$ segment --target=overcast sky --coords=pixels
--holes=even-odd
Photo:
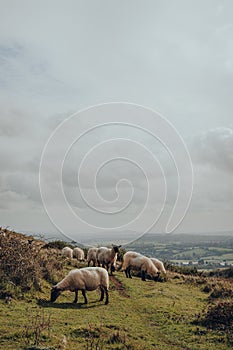
[[[160,112],[172,125],[185,142],[190,153],[194,172],[194,184],[193,197],[187,214],[177,231],[186,232],[197,232],[233,231],[233,97],[233,1],[202,0],[104,1],[34,1],[0,0],[0,162],[1,166],[0,185],[0,224],[19,231],[44,232],[56,232],[56,227],[50,221],[42,204],[39,186],[39,168],[42,152],[48,138],[57,126],[73,113],[91,106],[111,102],[128,102],[142,105]],[[117,226],[117,216],[107,214],[99,217],[97,211],[92,212],[82,199],[76,178],[79,166],[92,147],[110,138],[133,139],[141,143],[159,159],[163,172],[157,164],[154,169],[150,158],[131,141],[129,148],[125,143],[107,145],[108,151],[100,150],[101,155],[108,155],[107,160],[118,148],[120,157],[124,158],[124,150],[131,150],[125,157],[144,157],[148,179],[159,193],[150,204],[143,222],[148,221],[160,212],[164,194],[162,179],[166,178],[167,186],[166,212],[150,232],[162,232],[176,199],[177,185],[177,174],[168,153],[160,143],[147,135],[136,130],[132,132],[121,126],[110,126],[90,133],[71,148],[66,160],[62,176],[64,192],[71,208],[86,221],[93,217],[94,225],[101,227]],[[97,178],[97,188],[108,205],[101,204],[100,210],[118,211],[126,205],[133,195],[130,205],[122,213],[120,224],[125,224],[138,214],[146,201],[147,185],[143,172],[135,164],[120,159],[100,169]],[[63,143],[62,137],[56,151],[50,154],[51,163],[48,169],[47,184],[49,189],[48,202],[52,203],[60,218],[63,218],[63,209],[56,201],[56,192],[53,168]],[[82,221],[68,222],[64,217],[63,228],[64,234],[81,239],[82,232],[100,232]],[[94,205],[98,205],[92,181],[96,157],[94,156],[84,174],[81,186]],[[118,194],[122,200],[116,202],[116,183],[122,178],[130,180],[123,183]],[[76,126],[78,135],[83,125],[89,123],[84,116]],[[140,224],[137,228],[126,227],[125,230],[135,230],[137,235],[141,233]]]

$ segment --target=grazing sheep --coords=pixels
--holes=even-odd
[[[108,297],[109,283],[109,279],[108,272],[104,268],[100,267],[88,267],[84,268],[71,270],[66,277],[61,281],[52,287],[51,293],[51,297],[50,301],[54,302],[63,291],[67,290],[75,292],[75,296],[74,303],[77,303],[78,299],[78,291],[81,290],[84,298],[85,304],[87,304],[86,291],[93,291],[100,287],[101,294],[100,301],[104,300],[104,294],[106,295],[106,299],[105,304],[108,304],[109,300]]]
[[[159,271],[160,272],[164,273],[165,275],[166,273],[166,272],[163,262],[155,258],[150,258],[154,265]]]
[[[117,255],[121,246],[121,245],[119,246],[113,246],[112,248],[102,247],[98,248],[97,252],[96,253],[96,259],[99,267],[102,263],[102,267],[106,267],[107,270],[107,272],[110,266],[110,273],[114,272],[115,270]]]
[[[62,256],[70,258],[73,258],[73,250],[69,247],[65,247],[63,248],[61,254],[62,252]]]
[[[87,256],[87,260],[88,266],[89,268],[90,262],[93,262],[93,266],[96,266],[97,264],[96,255],[98,248],[93,248],[95,247],[91,248],[88,251]]]
[[[83,261],[84,259],[84,252],[81,248],[77,247],[76,246],[73,250],[73,258],[77,258],[78,260]]]
[[[146,273],[150,275],[155,280],[157,280],[158,276],[158,270],[154,265],[150,259],[140,254],[135,252],[130,251],[126,253],[125,253],[123,257],[123,261],[122,270],[126,272],[125,273],[127,278],[132,278],[130,269],[140,270],[141,272],[141,278],[144,282],[146,279]]]
[[[129,251],[124,254],[124,255],[128,253],[130,253],[128,255],[132,256],[130,257],[144,256],[142,254],[134,251]]]

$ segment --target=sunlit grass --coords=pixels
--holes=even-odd
[[[73,292],[64,292],[53,304],[49,302],[50,292],[50,285],[46,283],[43,284],[42,292],[38,292],[25,300],[14,300],[8,305],[4,300],[0,300],[0,322],[1,326],[0,343],[0,349],[21,349],[28,344],[32,345],[34,340],[33,336],[29,339],[25,339],[25,329],[38,314],[44,314],[46,319],[50,316],[50,332],[47,328],[41,331],[41,337],[38,348],[65,349],[95,349],[97,345],[99,349],[165,349],[207,349],[231,349],[225,340],[225,336],[209,330],[201,326],[196,326],[193,322],[197,317],[207,307],[209,294],[203,292],[201,286],[191,283],[185,283],[184,279],[180,278],[174,279],[172,274],[167,283],[158,283],[151,281],[142,282],[139,278],[126,279],[122,272],[117,272],[115,276],[124,284],[125,295],[121,295],[111,282],[110,304],[106,306],[103,302],[98,301],[100,295],[97,291],[87,293],[89,304],[83,305],[83,300],[81,294],[77,305],[72,304]]]

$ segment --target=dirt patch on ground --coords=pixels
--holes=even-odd
[[[129,298],[130,296],[131,295],[127,294],[125,287],[121,281],[116,278],[118,277],[113,276],[109,276],[110,280],[111,281],[113,285],[113,286],[112,290],[113,289],[117,290],[119,293],[119,295],[124,297]]]

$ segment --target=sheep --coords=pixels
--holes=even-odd
[[[150,259],[140,254],[135,252],[130,251],[126,253],[125,253],[123,257],[123,261],[122,270],[126,272],[125,273],[127,278],[132,278],[131,273],[131,268],[133,269],[140,270],[141,272],[141,277],[142,281],[146,281],[146,273],[150,275],[155,280],[157,280],[158,276],[158,270],[154,265]]]
[[[166,274],[166,270],[164,266],[163,262],[158,259],[154,258],[150,258],[154,265],[158,270],[158,271],[163,273]]]
[[[116,254],[113,260],[112,265],[112,272],[116,271],[117,265],[117,254]]]
[[[97,252],[96,253],[96,259],[99,267],[101,263],[102,265],[102,267],[106,267],[107,270],[107,272],[110,266],[110,273],[114,272],[115,270],[117,255],[121,246],[121,245],[119,246],[113,246],[112,248],[102,247],[98,248]]]
[[[65,247],[63,248],[61,254],[62,252],[62,256],[70,258],[73,258],[73,249],[72,249],[69,247]]]
[[[77,247],[76,246],[73,250],[73,258],[77,258],[78,260],[83,261],[84,259],[84,252],[81,248]]]
[[[61,281],[52,287],[51,292],[51,296],[50,301],[54,302],[63,291],[68,290],[72,292],[75,292],[75,296],[74,303],[77,303],[78,299],[78,291],[81,290],[84,298],[84,304],[88,303],[86,296],[86,291],[93,291],[100,287],[101,294],[100,301],[103,301],[104,297],[104,293],[106,295],[106,299],[105,304],[108,304],[109,300],[108,292],[109,288],[109,279],[108,272],[104,268],[100,267],[86,267],[84,268],[71,270],[65,278]]]
[[[89,268],[90,262],[93,262],[93,266],[96,266],[97,262],[96,257],[96,255],[98,248],[96,248],[92,247],[94,248],[89,248],[87,255],[87,260],[88,266]]]

